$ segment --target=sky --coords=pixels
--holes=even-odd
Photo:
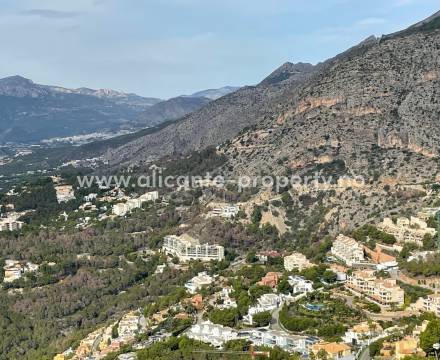
[[[400,30],[431,15],[440,9],[439,0],[174,0],[0,0],[0,77],[19,75],[29,78],[38,83],[71,87],[109,88],[151,97],[168,98],[201,90],[229,85],[239,86],[256,84],[286,61],[317,63],[335,55],[358,43],[371,35],[378,36]]]

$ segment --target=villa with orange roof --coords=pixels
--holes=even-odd
[[[351,347],[343,343],[329,342],[324,342],[311,345],[310,350],[316,357],[320,352],[324,351],[327,356],[327,359],[337,360],[342,359],[347,359],[352,358]]]
[[[261,280],[261,281],[257,283],[258,285],[267,286],[274,288],[276,287],[282,275],[281,273],[277,272],[268,272]]]

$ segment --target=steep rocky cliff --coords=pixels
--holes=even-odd
[[[210,103],[199,110],[185,117],[157,133],[143,137],[109,152],[106,156],[111,163],[139,162],[153,160],[164,155],[184,153],[194,149],[199,149],[212,145],[217,145],[237,135],[239,131],[262,120],[269,114],[275,111],[280,103],[301,83],[308,78],[315,68],[309,64],[296,64],[286,63],[257,86],[242,88],[235,92],[222,97]]]
[[[376,172],[409,179],[420,178],[431,178],[436,174],[440,147],[440,32],[437,26],[429,26],[432,22],[424,22],[422,26],[412,27],[406,31],[378,39],[372,38],[322,65],[312,78],[296,89],[291,96],[283,99],[282,110],[274,112],[261,123],[221,147],[230,158],[230,167],[236,173],[282,173],[287,169],[299,171],[323,162],[328,163],[342,160],[348,169],[370,177]],[[431,19],[437,23],[438,16]]]

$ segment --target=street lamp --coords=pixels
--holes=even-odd
[[[433,343],[433,347],[436,357],[436,359],[439,360],[438,354],[440,350],[440,343],[435,343],[434,345]]]

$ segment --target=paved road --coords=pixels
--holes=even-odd
[[[285,330],[282,326],[279,321],[279,313],[282,307],[281,305],[280,307],[275,310],[274,311],[272,314],[272,320],[270,325],[270,329],[272,330],[281,331],[285,331]]]
[[[368,346],[364,348],[357,359],[358,360],[370,360],[370,355],[369,348]]]

